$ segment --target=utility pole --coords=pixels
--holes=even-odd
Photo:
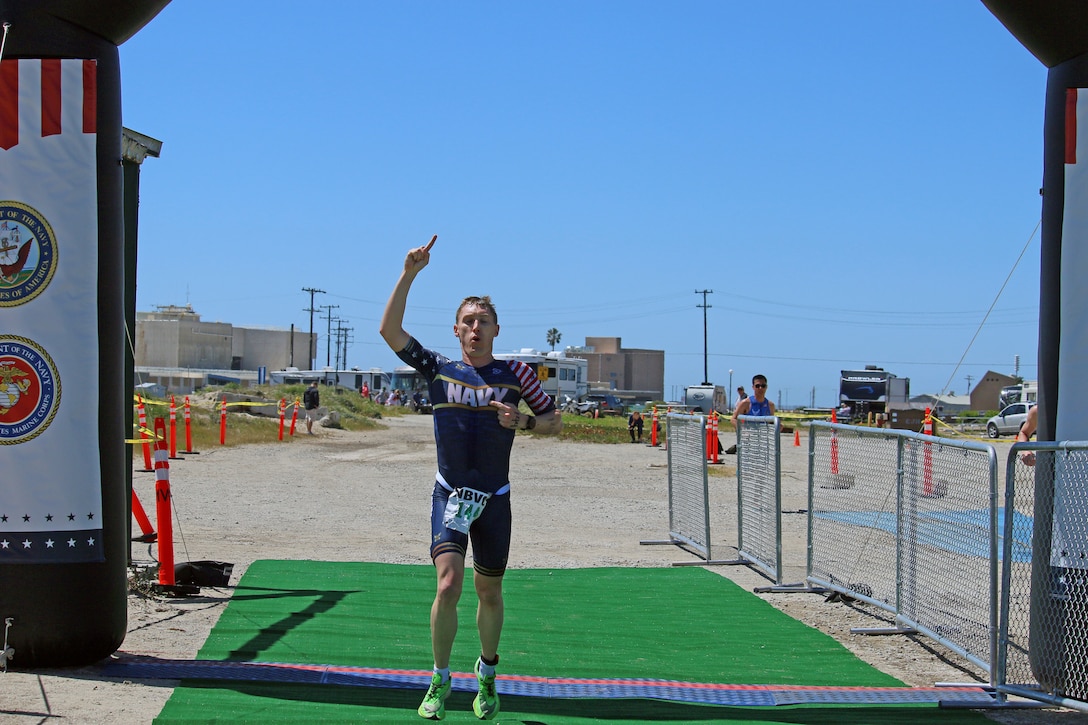
[[[321,309],[327,309],[327,356],[326,367],[331,366],[331,329],[332,315],[331,310],[339,308],[339,305],[321,305]]]
[[[337,370],[341,369],[341,342],[343,334],[342,320],[337,320],[337,334],[336,338],[337,342],[336,347],[336,358],[337,362],[335,368]]]
[[[347,357],[349,338],[349,333],[355,328],[339,327],[339,335],[342,340],[342,353],[339,369],[347,370]],[[341,344],[338,340],[338,348],[341,348]]]
[[[311,299],[310,307],[304,310],[310,312],[309,341],[309,365],[312,370],[316,357],[316,346],[313,334],[313,317],[316,310],[314,307],[314,295],[318,293],[325,293],[324,290],[313,288],[302,288],[302,291],[310,293]]]
[[[695,290],[695,293],[703,295],[703,303],[697,306],[703,308],[704,328],[704,376],[703,385],[710,385],[708,371],[708,354],[707,318],[707,314],[706,310],[711,307],[707,302],[707,295],[713,293],[713,290],[708,290]]]
[[[972,390],[971,385],[973,378],[974,377],[970,375],[966,375],[966,376],[968,395],[970,395],[971,391]]]
[[[337,348],[335,369],[337,370],[336,377],[336,382],[339,386],[340,381],[339,376],[339,371],[347,369],[347,354],[348,332],[354,328],[343,327],[342,320],[337,320],[337,341],[336,348]]]
[[[347,354],[348,332],[354,329],[342,326],[343,320],[337,320],[337,357],[336,370],[347,369]]]

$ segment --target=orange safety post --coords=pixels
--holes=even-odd
[[[300,401],[297,397],[294,404],[290,427],[289,434],[290,436],[294,436],[296,428],[296,425],[300,403]]]
[[[282,441],[284,437],[285,417],[285,413],[286,401],[282,397],[278,405],[279,423],[278,436],[278,440]]]
[[[220,430],[220,444],[225,446],[227,419],[227,404],[226,397],[223,395],[221,407]]]
[[[187,395],[184,400],[183,413],[185,428],[186,450],[182,453],[189,454],[198,454],[192,448],[192,438],[191,415],[191,411],[189,398]]]
[[[704,423],[705,441],[705,449],[708,463],[710,460],[710,454],[711,428],[710,415],[708,414],[705,419]]]
[[[178,459],[177,450],[177,425],[176,402],[175,397],[171,394],[169,412],[169,455],[170,459]]]
[[[794,446],[796,447],[800,447],[799,430],[799,428],[795,428],[794,433],[795,433],[794,438]]]
[[[718,456],[718,417],[716,412],[712,410],[707,419],[707,439],[708,461],[713,464],[719,463]]]
[[[833,429],[831,433],[830,450],[830,460],[831,474],[836,476],[839,472],[837,432]],[[836,412],[832,409],[831,416],[831,421],[833,424],[837,423],[837,417]]]
[[[658,417],[657,406],[655,405],[652,410],[651,431],[651,441],[650,443],[651,447],[658,447]]]
[[[169,467],[165,423],[162,418],[155,418],[155,464],[156,482],[155,486],[157,523],[159,534],[158,541],[159,585],[171,586],[175,585],[175,575],[171,512],[171,497],[169,481]]]
[[[664,449],[668,451],[668,440],[667,436],[666,436],[664,444]],[[666,407],[666,418],[670,413],[671,415],[671,406]]]
[[[137,395],[137,402],[138,424],[140,431],[140,436],[145,442],[142,444],[145,467],[143,472],[150,472],[154,470],[152,465],[150,445],[147,441],[148,437],[146,433],[147,425],[146,411],[141,396]]]
[[[934,495],[934,491],[932,475],[932,454],[931,445],[928,441],[923,444],[923,480],[922,495],[926,497],[930,497]],[[929,436],[933,436],[933,426],[931,414],[931,409],[927,406],[925,413],[923,431],[924,435]]]
[[[142,535],[132,540],[147,543],[155,542],[157,537],[146,512],[138,498],[135,490],[133,490],[131,499],[132,505],[132,512],[141,530]]]

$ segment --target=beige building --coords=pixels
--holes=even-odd
[[[1019,382],[1017,378],[992,371],[987,371],[982,378],[970,393],[970,405],[972,410],[986,411],[998,408],[1001,389],[1007,386],[1014,385]]]
[[[167,368],[213,370],[255,371],[262,367],[270,371],[290,367],[309,368],[316,348],[316,337],[311,341],[309,333],[303,330],[235,326],[229,323],[203,321],[190,305],[180,306],[159,306],[154,312],[137,312],[136,337],[134,344],[134,363],[137,368]]]
[[[646,400],[664,400],[664,370],[665,354],[663,350],[624,348],[619,337],[587,337],[583,348],[567,348],[566,355],[586,359],[588,363],[587,376],[591,389],[604,389],[641,393]]]

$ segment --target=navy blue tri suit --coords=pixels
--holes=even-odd
[[[542,389],[535,373],[529,365],[519,361],[495,360],[478,369],[460,360],[452,360],[423,346],[413,337],[397,357],[423,374],[428,383],[433,409],[438,468],[432,500],[432,536],[430,552],[432,559],[443,553],[456,552],[464,556],[471,538],[474,570],[484,575],[501,576],[506,568],[510,544],[511,526],[509,463],[515,432],[500,426],[496,409],[488,405],[492,399],[515,407],[523,399],[536,415],[554,410],[554,403]],[[472,524],[467,535],[448,527],[443,520],[446,504],[453,491],[464,487],[491,494],[482,513]]]

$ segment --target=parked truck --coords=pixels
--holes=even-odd
[[[892,406],[905,407],[909,400],[909,378],[899,377],[874,365],[867,365],[864,370],[841,370],[839,403],[850,408],[854,417],[871,414],[886,414]]]

